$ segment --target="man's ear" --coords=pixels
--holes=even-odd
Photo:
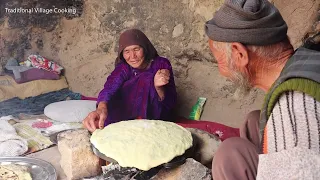
[[[241,43],[233,42],[235,43],[231,43],[231,55],[234,62],[234,64],[239,70],[243,70],[247,68],[249,61],[249,57],[247,48],[242,44]]]

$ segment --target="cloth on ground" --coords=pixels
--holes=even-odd
[[[21,113],[30,114],[44,114],[44,109],[47,105],[52,103],[54,102],[63,101],[67,99],[68,97],[74,100],[78,100],[82,97],[79,93],[75,93],[71,91],[68,89],[63,89],[58,91],[48,93],[33,97],[31,97],[24,99],[14,98],[1,102],[0,103],[0,116],[3,116],[12,115],[16,117]]]
[[[215,134],[219,136],[219,138],[223,141],[231,137],[239,137],[240,135],[239,129],[238,128],[234,128],[221,124],[215,122],[205,121],[197,121],[184,118],[180,117],[174,122],[181,126],[187,128],[193,128],[202,130],[207,132],[211,134]]]
[[[68,101],[63,101],[52,103],[45,107],[44,112],[45,115],[51,119],[56,121],[63,122],[81,122],[87,117],[89,113],[95,110],[96,110],[96,102],[88,100],[66,100]]]
[[[9,156],[19,156],[25,153],[28,149],[27,141],[18,135],[14,127],[11,125],[5,120],[1,120],[0,123],[0,157]]]
[[[73,129],[82,128],[82,123],[63,123],[54,121],[42,114],[40,115],[34,115],[20,114],[18,119],[15,120],[17,123],[12,126],[16,129],[18,135],[22,137],[27,141],[28,147],[28,151],[23,154],[28,154],[45,149],[53,145],[54,144],[49,137],[50,135],[63,130],[69,129]],[[43,123],[50,124],[50,126],[36,126],[40,123]],[[10,116],[0,117],[9,119],[11,117]]]
[[[9,116],[4,116],[0,117],[0,121],[4,120],[7,121],[11,120],[15,120],[16,118],[11,115],[7,115]]]
[[[0,76],[0,102],[3,101],[16,97],[23,99],[30,97],[37,96],[42,94],[60,90],[68,87],[65,77],[62,77],[58,80],[37,80],[28,82],[21,84],[17,84],[13,78],[9,76],[5,75],[7,76]]]
[[[32,153],[37,151],[42,150],[49,147],[53,144],[48,137],[43,136],[39,131],[27,124],[23,123],[18,123],[14,125],[13,125],[17,132],[17,134],[27,140],[28,149],[30,149],[24,154],[27,154]]]

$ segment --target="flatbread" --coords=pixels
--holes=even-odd
[[[175,157],[184,154],[186,150],[192,146],[192,136],[190,132],[184,128],[174,123],[157,120],[133,120],[129,121],[123,121],[109,125],[103,129],[94,131],[90,140],[93,145],[103,154],[115,160],[123,167],[134,167],[146,171],[170,161]]]
[[[0,180],[32,180],[32,178],[30,172],[28,171],[28,167],[22,165],[10,164],[8,165],[0,165]]]

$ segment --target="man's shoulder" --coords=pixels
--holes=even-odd
[[[316,100],[316,98],[306,93],[298,91],[287,91],[282,94],[278,100],[278,103],[283,103],[287,104],[287,103],[296,105],[297,106],[303,106],[305,104],[319,104],[320,102]]]

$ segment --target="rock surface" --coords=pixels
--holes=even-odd
[[[101,174],[101,170],[100,161],[98,157],[94,155],[91,149],[91,145],[89,141],[90,137],[88,131],[84,129],[78,130],[71,130],[63,132],[58,135],[58,148],[61,155],[61,159],[60,164],[66,175],[69,180],[73,180],[82,178],[87,177],[92,177]]]
[[[188,158],[184,164],[174,169],[170,170],[163,169],[159,171],[157,175],[152,178],[151,180],[211,180],[212,178],[211,174],[211,170],[206,167],[200,163],[194,160],[195,159]]]
[[[195,151],[194,156],[193,158],[202,164],[208,167],[209,168],[211,168],[214,155],[218,148],[221,142],[221,141],[218,137],[214,135],[198,129],[188,128],[187,128],[192,134],[192,135],[194,139],[197,143]]]

